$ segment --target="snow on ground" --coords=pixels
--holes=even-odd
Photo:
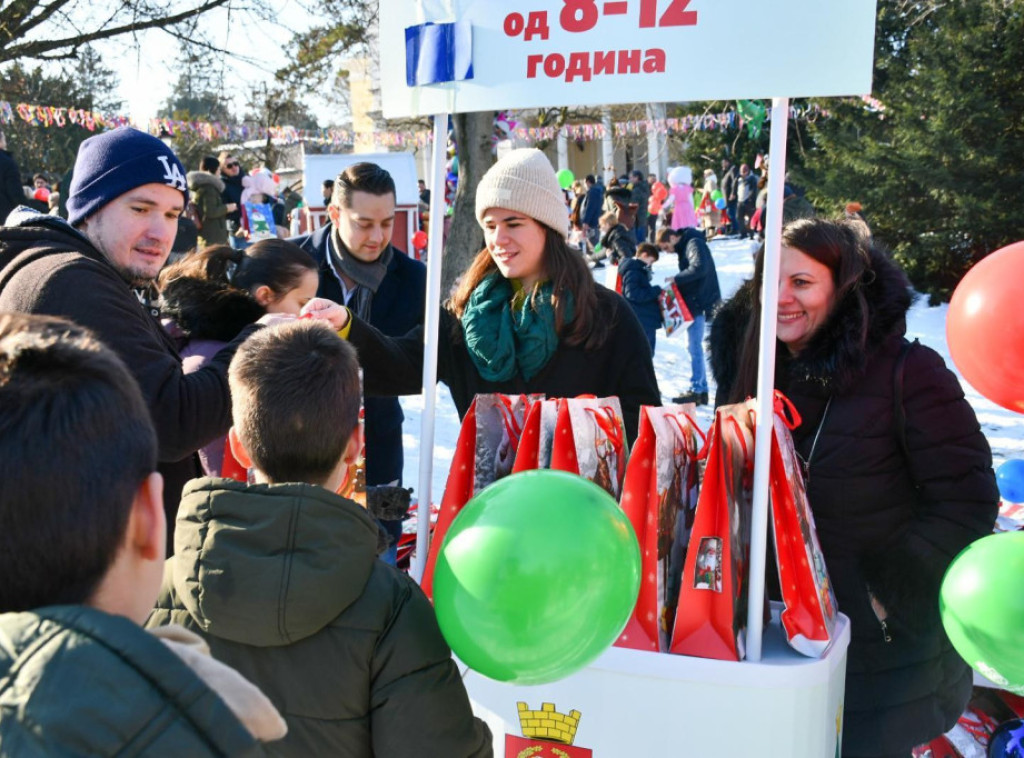
[[[992,448],[995,467],[1007,459],[1024,457],[1024,416],[1003,408],[984,398],[963,380],[950,358],[945,332],[947,305],[927,307],[927,298],[919,297],[908,315],[907,335],[909,339],[917,338],[940,354],[948,366],[957,374]],[[431,501],[440,502],[459,431],[459,421],[447,387],[438,384],[431,489]],[[689,389],[690,371],[685,332],[679,331],[670,338],[658,331],[654,365],[664,401]],[[742,281],[752,276],[755,242],[719,237],[711,243],[723,297],[730,298]],[[417,496],[423,492],[419,484],[421,421],[424,404],[424,396],[410,396],[401,399],[405,415],[404,433],[405,451],[404,484],[415,487]],[[676,255],[662,255],[654,268],[654,282],[660,282],[678,271]],[[705,429],[710,426],[713,415],[712,405],[699,408],[697,421]],[[609,269],[595,271],[595,277],[603,284]],[[713,399],[714,384],[708,372]]]

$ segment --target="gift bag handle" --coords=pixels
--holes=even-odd
[[[678,438],[685,441],[685,432],[681,423],[678,417],[682,416],[687,419],[701,440],[701,444],[695,449],[693,455],[689,454],[686,450],[685,443],[681,451],[678,447],[674,450],[676,455],[682,453],[686,453],[689,458],[695,461],[700,459],[703,451],[707,444],[707,434],[702,431],[692,416],[683,412],[679,412],[664,416],[666,419],[675,425],[679,432]]]

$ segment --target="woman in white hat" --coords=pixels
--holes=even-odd
[[[630,441],[637,435],[640,405],[661,405],[649,344],[632,310],[620,296],[596,284],[580,253],[567,245],[569,218],[559,183],[548,159],[537,149],[518,149],[501,158],[484,176],[476,191],[476,216],[484,232],[486,244],[463,275],[457,291],[441,311],[438,354],[438,378],[449,386],[460,417],[465,415],[476,393],[543,393],[550,397],[572,397],[578,395],[619,396]],[[419,393],[422,365],[422,326],[395,340],[327,301],[313,301],[306,309],[330,320],[359,350],[367,395],[395,395]]]

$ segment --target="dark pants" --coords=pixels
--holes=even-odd
[[[749,221],[755,212],[755,202],[752,197],[739,203],[737,209],[737,218],[739,234],[743,237],[747,237],[752,235],[752,231],[749,226]]]

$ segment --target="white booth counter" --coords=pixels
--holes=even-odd
[[[487,722],[494,736],[495,755],[507,758],[609,758],[661,756],[759,756],[767,758],[831,758],[839,755],[847,650],[850,639],[849,619],[839,613],[833,642],[820,660],[806,657],[789,648],[778,620],[778,608],[773,607],[773,622],[764,628],[762,661],[756,663],[723,661],[611,647],[586,669],[557,682],[535,686],[517,686],[494,681],[460,665],[475,714]]]

